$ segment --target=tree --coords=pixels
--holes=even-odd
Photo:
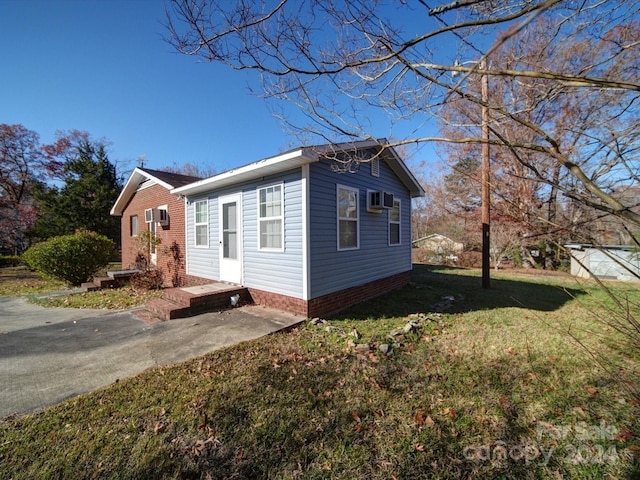
[[[35,185],[47,178],[56,177],[61,172],[61,163],[54,158],[47,156],[40,145],[38,134],[18,124],[14,125],[0,124],[0,242],[0,248],[10,250],[17,254],[21,253],[26,247],[28,242],[25,232],[33,225],[35,218],[33,206],[32,191]]]
[[[120,219],[109,215],[110,208],[115,202],[121,190],[115,167],[108,159],[104,143],[93,141],[84,136],[77,143],[71,142],[64,149],[65,161],[63,173],[64,185],[61,187],[41,185],[33,192],[37,202],[39,215],[31,234],[41,239],[70,234],[79,229],[86,229],[105,236],[118,244],[120,240]]]
[[[390,146],[432,141],[468,144],[488,143],[506,151],[527,170],[527,176],[548,186],[550,197],[559,191],[589,207],[640,224],[640,217],[609,188],[612,181],[638,182],[639,169],[637,152],[640,57],[638,2],[537,0],[491,2],[471,0],[430,8],[424,0],[417,4],[390,2],[294,2],[290,0],[251,2],[218,2],[214,0],[172,0],[168,13],[169,41],[182,53],[224,63],[234,68],[259,71],[266,97],[293,102],[304,116],[281,116],[286,123],[302,134],[312,133],[330,140],[371,137],[371,109],[402,125],[412,120],[416,135],[402,137]],[[490,109],[492,135],[487,140],[478,133],[438,137],[420,134],[426,119],[442,117],[442,106],[460,99]],[[553,123],[546,122],[550,117],[537,118],[519,105],[520,95],[511,102],[488,100],[465,88],[466,79],[486,75],[492,83],[501,82],[529,89],[531,99],[557,114]],[[494,59],[509,49],[516,52],[536,36],[545,27],[545,37],[536,43],[549,53],[532,63],[527,55],[504,62]],[[579,124],[568,141],[563,136],[575,126],[565,123],[581,115],[562,116],[569,107],[588,115],[587,123]],[[542,170],[528,161],[531,156],[542,158],[551,168]],[[420,18],[420,32],[403,30],[403,25]],[[576,56],[563,56],[554,61],[553,51],[576,49]],[[471,55],[479,62],[471,65],[455,61]],[[570,182],[559,183],[557,171],[571,178]],[[456,53],[446,49],[442,45],[457,45]],[[451,72],[462,74],[452,79]],[[481,59],[487,66],[480,69]]]
[[[175,163],[173,165],[164,167],[162,170],[167,172],[201,178],[207,178],[215,175],[218,173],[214,165],[195,164],[187,161],[186,163],[179,165]]]

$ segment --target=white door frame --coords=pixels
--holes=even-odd
[[[157,265],[157,236],[156,238],[157,232],[157,226],[155,221],[149,222],[149,238],[150,246],[149,244],[150,257],[150,261],[153,266]]]
[[[242,239],[242,211],[241,194],[237,193],[219,197],[218,201],[219,237],[219,275],[220,281],[224,281],[236,284],[242,284],[242,248],[243,244]],[[225,222],[225,216],[232,210],[224,208],[226,206],[235,203],[235,222]]]

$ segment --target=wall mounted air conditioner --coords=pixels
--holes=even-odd
[[[168,213],[167,209],[163,208],[151,208],[149,209],[145,209],[145,223],[158,223],[162,226],[167,226],[169,221]]]
[[[168,210],[165,208],[161,208],[157,209],[158,214],[157,217],[157,222],[162,226],[167,226],[169,223]]]
[[[380,212],[384,209],[389,209],[393,208],[394,202],[394,197],[392,193],[381,191],[375,191],[367,190],[367,211]]]

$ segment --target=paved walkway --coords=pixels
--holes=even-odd
[[[64,400],[111,384],[119,379],[135,375],[148,368],[185,361],[220,348],[263,336],[301,322],[302,318],[278,311],[257,306],[251,306],[148,325],[137,319],[130,311],[112,312],[104,310],[49,309],[27,303],[25,298],[0,297],[0,417],[31,412],[60,402]]]

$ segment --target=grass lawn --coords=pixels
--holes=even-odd
[[[491,291],[480,290],[478,272],[415,265],[411,286],[328,319],[215,352],[185,363],[151,370],[35,414],[0,420],[0,478],[334,478],[338,479],[479,478],[640,478],[637,393],[640,361],[637,345],[629,345],[611,320],[617,318],[613,301],[593,283],[578,284],[567,276],[541,277],[495,272]],[[635,287],[611,283],[618,298],[626,298],[625,308],[637,315],[640,294]],[[414,321],[417,328],[403,331],[408,321]]]
[[[147,300],[161,296],[163,291],[153,290],[135,289],[127,286],[116,289],[106,289],[89,292],[73,293],[71,288],[62,281],[44,278],[24,267],[0,268],[0,296],[28,296],[30,303],[52,308],[85,308],[98,309],[102,308],[115,310],[132,308],[144,305]],[[96,276],[105,276],[107,270],[120,269],[120,263],[112,263],[103,272],[99,272]],[[56,296],[38,296],[50,292],[57,292]],[[64,294],[65,290],[70,290],[70,294]]]

